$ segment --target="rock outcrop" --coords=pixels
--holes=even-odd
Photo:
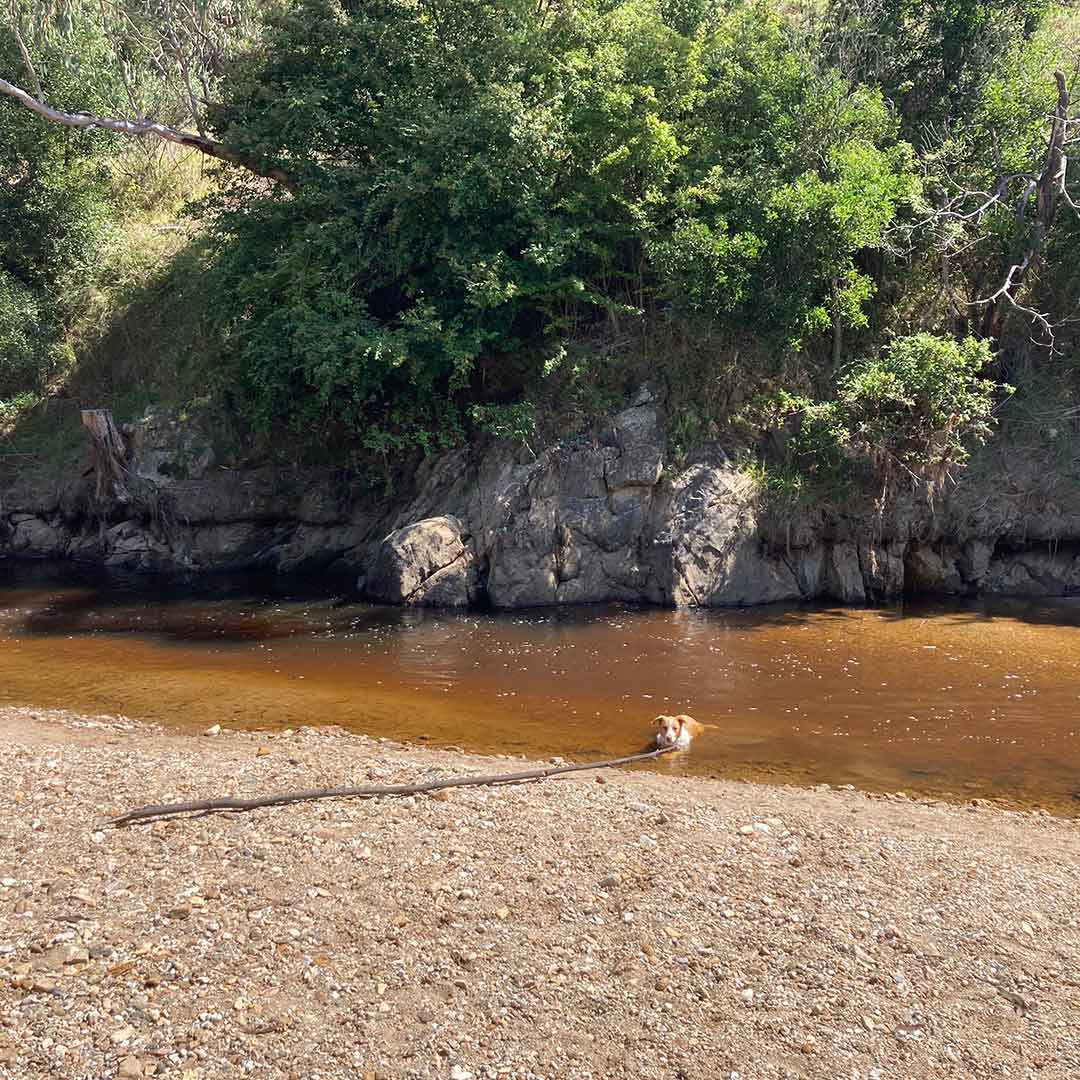
[[[363,587],[373,599],[396,604],[445,607],[465,607],[476,602],[478,594],[478,579],[475,554],[469,537],[464,532],[460,521],[450,515],[426,519],[397,529],[384,539],[378,549]]]
[[[132,432],[131,467],[158,493],[145,506],[101,506],[92,501],[92,477],[52,486],[26,476],[0,491],[0,555],[81,559],[134,570],[269,569],[284,572],[352,574],[364,596],[389,603],[453,607],[487,604],[500,608],[613,600],[689,607],[748,605],[822,598],[852,604],[882,602],[908,591],[970,595],[985,592],[1048,596],[1080,593],[1080,517],[1050,502],[1040,507],[1018,479],[1010,486],[1025,498],[979,490],[934,507],[912,496],[882,513],[870,500],[827,515],[820,511],[776,520],[764,513],[756,487],[719,447],[706,447],[678,467],[668,453],[665,416],[647,391],[592,433],[563,439],[534,456],[522,447],[496,442],[460,449],[423,463],[409,492],[393,500],[340,472],[224,468],[198,431],[174,421],[151,421]]]

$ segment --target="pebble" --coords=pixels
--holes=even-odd
[[[220,734],[222,730],[220,724],[215,724],[205,730],[203,734],[207,736],[216,736]]]
[[[128,1056],[121,1061],[119,1066],[117,1076],[126,1080],[134,1080],[143,1076],[143,1067],[141,1061],[137,1058],[133,1056]]]

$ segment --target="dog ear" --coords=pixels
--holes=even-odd
[[[655,717],[653,723],[655,727],[659,729],[663,724],[666,718],[664,715],[660,715]]]

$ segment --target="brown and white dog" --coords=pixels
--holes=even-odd
[[[688,748],[693,738],[701,734],[709,725],[703,724],[684,714],[672,716],[668,715],[661,715],[655,718],[654,722],[657,728],[656,743],[659,748],[673,747],[684,749]]]

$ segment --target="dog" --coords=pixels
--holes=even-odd
[[[657,730],[655,739],[657,747],[661,748],[674,747],[681,749],[687,749],[690,745],[693,738],[699,735],[711,725],[704,725],[686,714],[672,716],[668,715],[661,715],[655,718],[655,723]]]

